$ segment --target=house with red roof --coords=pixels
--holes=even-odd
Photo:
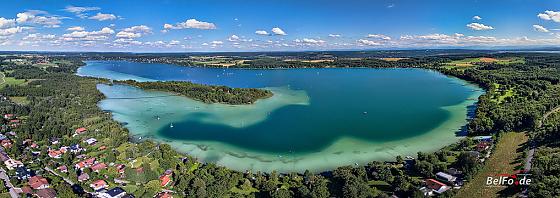
[[[88,131],[87,130],[87,129],[83,127],[76,129],[75,132],[74,136],[82,134]]]
[[[49,187],[49,183],[48,183],[47,179],[46,179],[41,176],[34,176],[30,178],[28,182],[31,187],[32,188],[37,190],[38,189],[44,189]]]
[[[83,168],[87,168],[91,166],[95,163],[96,158],[91,158],[78,162],[79,163],[75,164],[75,168],[78,169],[82,170]]]
[[[48,153],[49,157],[57,159],[61,158],[62,155],[67,152],[67,151],[66,147],[63,147],[57,150],[48,150],[50,151]]]
[[[94,181],[91,185],[90,183],[90,187],[96,191],[102,189],[106,188],[108,187],[107,183],[103,180],[96,180],[98,181]]]
[[[491,143],[486,141],[482,141],[478,143],[476,147],[479,152],[481,152],[486,150],[490,148],[491,144]]]
[[[93,164],[95,165],[91,166],[91,170],[94,172],[98,172],[103,169],[106,169],[107,167],[108,166],[104,163],[96,163],[98,164]]]
[[[161,186],[164,187],[170,184],[171,182],[171,176],[169,175],[163,175],[159,177],[160,183]]]
[[[429,179],[425,180],[425,187],[419,189],[427,196],[431,196],[434,194],[432,193],[441,194],[450,189],[451,187],[445,184],[434,179]]]
[[[14,119],[15,120],[10,120],[9,123],[10,126],[14,128],[18,126],[19,126],[20,122],[20,120]]]
[[[16,116],[13,114],[4,114],[3,118],[6,119],[10,120],[8,119],[12,119]]]

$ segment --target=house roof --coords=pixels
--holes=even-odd
[[[41,198],[55,198],[56,196],[57,195],[55,190],[51,188],[47,188],[45,189],[41,189],[36,192],[36,195]]]
[[[78,176],[78,180],[83,181],[89,179],[89,175],[86,173],[82,173],[82,174]]]
[[[67,166],[66,165],[63,165],[56,168],[59,170],[67,170]]]
[[[29,179],[29,184],[33,189],[37,189],[44,185],[49,185],[48,180],[44,178],[41,176],[34,176]]]
[[[103,169],[104,169],[108,166],[104,163],[99,163],[94,165],[90,168],[94,171],[100,170]]]
[[[155,196],[158,198],[173,198],[173,197],[170,193],[166,192],[161,192]]]
[[[91,185],[92,187],[97,188],[107,185],[107,183],[103,180],[98,180],[94,181]]]
[[[432,189],[437,190],[441,188],[442,187],[446,186],[445,184],[434,179],[427,179],[426,182],[427,187],[431,188]]]
[[[120,194],[125,193],[127,192],[125,191],[121,188],[120,187],[116,187],[114,188],[113,188],[107,191],[106,193],[111,196],[114,197],[115,197]]]
[[[74,131],[77,133],[82,133],[87,131],[87,129],[83,127],[79,128]]]
[[[442,179],[444,179],[448,181],[452,181],[456,178],[455,177],[446,173],[442,172],[438,172],[437,174],[436,172],[436,176]]]
[[[161,182],[161,186],[165,186],[168,185],[171,180],[170,176],[168,175],[161,175],[163,176],[159,176],[161,177],[159,178]]]
[[[22,192],[26,194],[30,194],[33,193],[33,189],[32,191],[31,187],[27,186],[25,186],[21,188]]]

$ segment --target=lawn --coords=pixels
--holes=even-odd
[[[486,182],[487,176],[494,176],[498,174],[512,174],[516,172],[516,168],[520,164],[515,160],[522,154],[518,151],[528,139],[525,133],[510,132],[504,133],[497,145],[495,150],[484,166],[471,181],[470,181],[457,193],[456,197],[461,198],[478,197],[476,198],[496,197],[503,196],[499,193],[506,188],[504,187],[487,187]]]
[[[512,88],[506,88],[508,89],[503,88],[500,84],[494,83],[493,87],[494,85],[495,94],[492,95],[492,101],[493,101],[499,104],[503,102],[506,98],[514,96],[516,93],[515,94],[515,90],[512,86]]]
[[[0,72],[0,88],[2,88],[7,85],[21,85],[25,83],[26,83],[24,79],[16,79],[12,77],[6,77],[5,74]]]

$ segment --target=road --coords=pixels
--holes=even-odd
[[[19,196],[11,182],[6,172],[3,168],[0,168],[0,179],[4,180],[5,185],[9,188],[9,193],[12,198],[19,198]]]
[[[531,140],[529,143],[529,148],[530,148],[527,154],[527,159],[526,157],[524,169],[527,173],[528,172],[531,170],[532,162],[532,160],[534,156],[536,144]],[[542,119],[538,121],[537,126],[537,128],[541,128],[545,120],[552,114],[556,112],[560,111],[560,107],[556,107],[551,110],[547,112],[543,115]]]

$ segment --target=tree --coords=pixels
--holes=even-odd
[[[461,152],[457,159],[456,164],[459,169],[465,173],[465,174],[470,175],[469,173],[473,173],[474,169],[476,169],[478,166],[478,158],[474,153],[468,152]]]
[[[421,174],[427,177],[433,177],[434,175],[434,165],[426,161],[417,161],[415,165],[415,169]]]

